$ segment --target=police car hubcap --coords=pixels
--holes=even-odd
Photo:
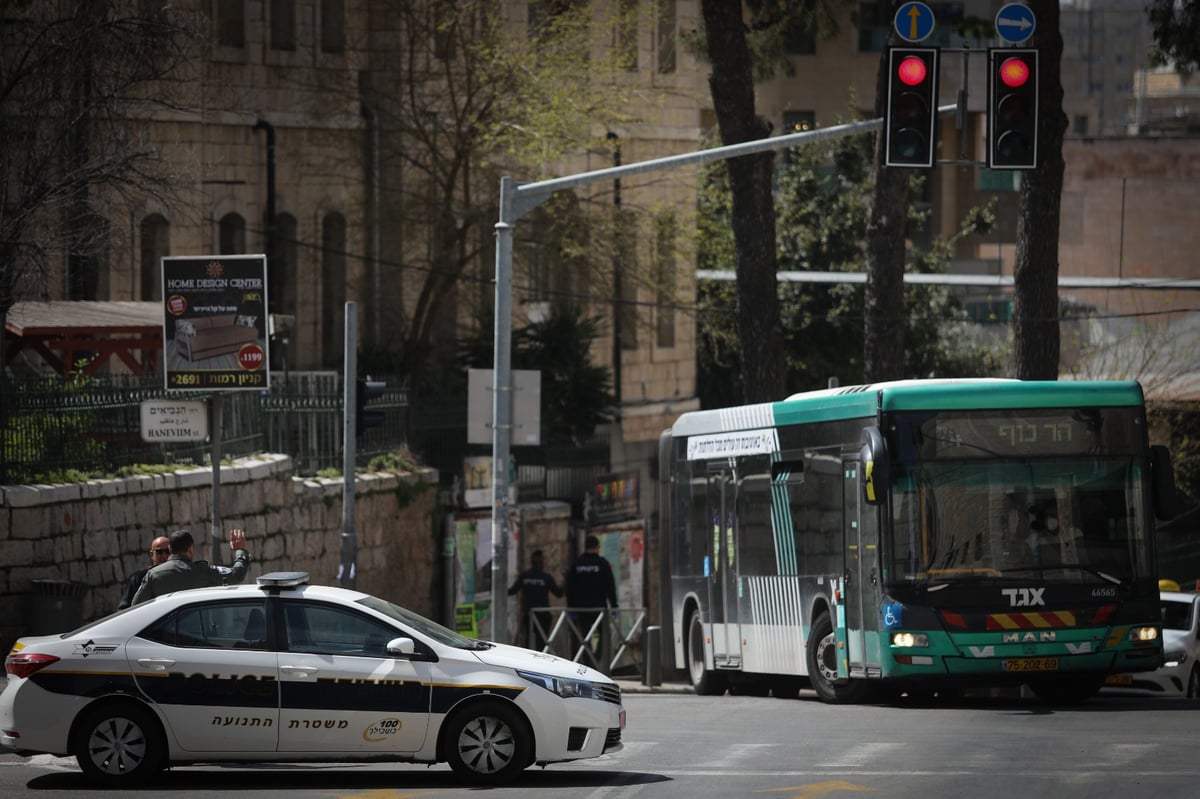
[[[513,757],[515,746],[512,733],[506,725],[496,718],[483,717],[475,720],[464,728],[459,738],[459,750],[464,761],[478,772],[489,773],[497,771],[504,767]]]
[[[111,719],[94,728],[89,745],[93,762],[105,773],[120,773],[129,771],[142,761],[145,755],[146,744],[144,735],[138,726],[125,719]]]

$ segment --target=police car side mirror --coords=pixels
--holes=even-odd
[[[415,651],[415,643],[413,639],[408,637],[399,637],[391,640],[387,643],[386,650],[389,654],[407,656],[412,655]]]

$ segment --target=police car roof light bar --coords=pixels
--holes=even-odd
[[[260,575],[257,579],[258,586],[262,588],[296,588],[308,584],[310,577],[308,572],[274,572]]]

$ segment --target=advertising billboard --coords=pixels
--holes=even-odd
[[[165,386],[168,390],[263,390],[269,386],[269,339],[267,331],[266,260],[265,255],[224,255],[220,256],[166,257],[162,259],[162,280],[164,300],[164,363]]]

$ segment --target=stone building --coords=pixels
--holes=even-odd
[[[41,291],[49,299],[160,300],[158,261],[164,255],[268,253],[270,311],[293,321],[286,356],[292,370],[340,368],[344,302],[360,304],[359,342],[366,351],[424,349],[439,370],[453,362],[456,339],[490,313],[494,260],[492,244],[499,176],[507,171],[519,182],[570,174],[697,150],[715,127],[707,71],[683,46],[683,36],[700,28],[699,0],[596,3],[597,17],[620,10],[593,52],[620,51],[622,69],[602,76],[625,91],[627,123],[590,131],[608,145],[551,157],[535,165],[459,164],[421,156],[471,133],[452,112],[463,107],[437,103],[458,73],[437,71],[460,55],[409,12],[432,5],[371,0],[185,0],[172,7],[200,12],[204,49],[185,80],[162,87],[176,94],[169,109],[129,108],[129,125],[157,144],[178,175],[174,200],[104,198],[125,233],[107,246],[93,297],[69,296],[65,273],[54,274]],[[523,219],[516,237],[514,312],[518,322],[539,317],[564,299],[585,301],[610,327],[594,348],[593,361],[612,370],[622,407],[612,437],[612,470],[638,472],[651,487],[656,436],[682,412],[696,407],[695,281],[691,248],[696,185],[694,168],[624,178],[619,185],[598,184],[569,198],[594,215],[611,208],[624,241],[593,241],[609,271],[581,281],[548,212]],[[839,19],[840,33],[829,39],[798,29],[787,44],[796,72],[759,85],[758,109],[780,132],[830,125],[872,108],[880,54],[893,23],[891,3],[863,2]],[[919,201],[933,210],[928,235],[952,233],[965,210],[988,199],[998,200],[998,227],[991,239],[959,242],[953,271],[1011,274],[1018,176],[961,163],[939,165]],[[999,41],[964,39],[954,27],[960,17],[993,18],[998,3],[973,0],[938,5],[939,26],[929,43],[944,47],[942,104],[966,88],[969,112],[962,131],[947,117],[940,123],[941,158],[981,159],[985,123],[981,52],[967,59],[949,52],[968,44],[977,51]],[[1111,230],[1111,210],[1098,207],[1091,178],[1075,167],[1112,148],[1084,141],[1070,146],[1064,204],[1064,272],[1088,270],[1093,230]],[[1174,236],[1173,215],[1152,210],[1170,195],[1151,190],[1139,210],[1158,237],[1138,269],[1194,269],[1187,239]],[[507,31],[520,41],[539,25],[539,5],[513,0],[501,5]],[[1121,35],[1094,38],[1090,51],[1074,39],[1077,19],[1065,14],[1066,59],[1090,58]],[[1095,108],[1070,114],[1111,123],[1117,105],[1107,96]],[[427,295],[444,266],[449,288],[440,303],[426,303]],[[457,190],[470,185],[465,203],[435,184],[443,166]],[[1134,182],[1139,161],[1160,162],[1155,154],[1125,159]],[[424,104],[407,102],[401,87],[423,91]],[[1130,139],[1129,153],[1165,148]],[[1115,76],[1100,88],[1119,93],[1126,84]],[[1143,34],[1121,63],[1141,57]],[[1192,172],[1174,174],[1186,194]],[[1091,14],[1088,31],[1110,17]],[[646,491],[644,513],[653,511],[652,492]]]

